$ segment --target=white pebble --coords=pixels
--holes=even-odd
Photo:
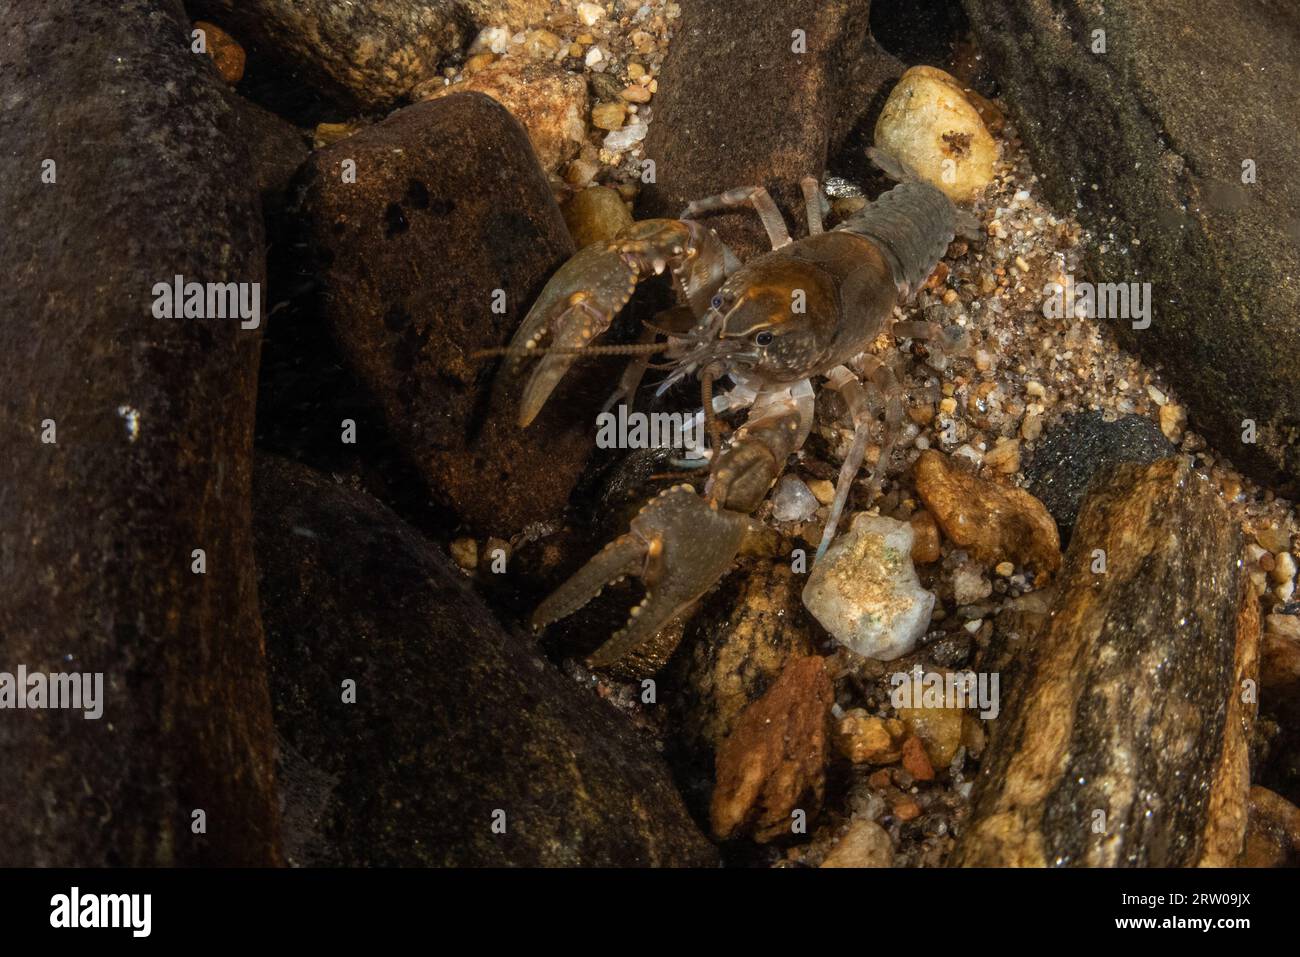
[[[607,150],[614,152],[622,152],[644,139],[647,133],[647,126],[638,119],[623,128],[609,133],[605,138],[602,145]]]
[[[599,46],[592,46],[588,51],[585,57],[585,65],[590,68],[601,62],[604,56]]]
[[[598,4],[587,2],[582,2],[577,5],[576,12],[578,17],[583,24],[588,27],[592,26],[604,17],[605,13],[604,9]]]
[[[468,51],[470,55],[489,51],[495,54],[504,54],[507,50],[510,39],[509,30],[503,27],[487,27],[481,30],[470,46]]]
[[[826,554],[814,566],[801,596],[805,606],[838,643],[863,656],[888,662],[910,652],[929,626],[935,602],[934,594],[922,588],[910,557],[914,533],[910,524],[885,517],[860,513],[854,517],[849,531],[832,543]]]

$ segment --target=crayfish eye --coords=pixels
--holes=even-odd
[[[719,295],[715,295],[711,300],[710,304],[712,308],[716,309],[720,308],[723,302],[723,298]]]
[[[762,346],[767,346],[773,341],[774,335],[769,331],[761,331],[755,335],[754,340],[757,345]]]

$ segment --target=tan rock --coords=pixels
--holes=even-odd
[[[625,103],[612,101],[599,104],[591,110],[592,124],[598,128],[611,131],[617,130],[622,127],[626,113],[626,107]]]
[[[911,167],[924,179],[943,191],[956,202],[971,202],[979,196],[992,178],[993,166],[998,154],[997,145],[976,108],[960,83],[954,78],[940,70],[922,66],[906,70],[886,102],[875,129],[875,144]]]
[[[1172,442],[1179,442],[1185,429],[1187,420],[1186,413],[1182,406],[1170,402],[1160,406],[1159,415],[1159,423],[1162,433]]]
[[[347,137],[364,127],[364,124],[352,122],[341,122],[337,123],[319,123],[315,128],[313,134],[313,147],[318,150]]]
[[[901,753],[899,742],[905,732],[901,721],[884,719],[869,715],[863,708],[849,710],[836,724],[833,741],[836,753],[855,764],[890,764],[899,760]]]
[[[486,65],[460,83],[435,89],[427,98],[434,99],[451,93],[476,91],[491,97],[511,112],[525,128],[542,167],[552,172],[578,151],[586,137],[587,86],[582,77],[572,74],[553,64],[516,58],[506,58]]]
[[[1279,795],[1262,787],[1254,786],[1249,791],[1249,813],[1244,848],[1236,866],[1251,867],[1293,867],[1300,863],[1300,809]]]
[[[824,791],[828,744],[829,709],[833,701],[833,689],[822,658],[815,656],[792,660],[764,696],[747,707],[717,754],[717,776],[710,809],[711,827],[719,841],[749,835],[759,842],[767,842],[791,833],[793,811],[802,810],[810,821],[820,809]]]
[[[910,732],[924,744],[926,754],[934,768],[947,768],[961,745],[963,709],[936,707],[898,708],[898,716]]]
[[[918,493],[948,538],[979,561],[993,566],[1007,559],[1021,566],[1031,566],[1044,578],[1057,570],[1061,564],[1060,541],[1055,522],[1042,502],[1023,489],[1000,485],[966,472],[950,458],[934,450],[926,450],[917,460],[914,471]]]
[[[914,564],[925,564],[937,561],[941,556],[941,547],[939,530],[934,518],[928,511],[921,509],[912,515],[910,519],[914,534],[911,556]]]
[[[809,488],[820,505],[830,505],[834,498],[835,488],[834,483],[825,479],[812,479],[807,482]]]
[[[1013,438],[1003,438],[998,440],[994,447],[984,455],[984,465],[1002,474],[1011,475],[1020,470],[1020,442]]]
[[[575,193],[562,208],[565,221],[573,238],[575,246],[580,249],[592,243],[611,239],[622,229],[632,223],[632,217],[626,205],[617,191],[608,187],[593,186]]]
[[[822,868],[880,868],[893,866],[893,846],[888,833],[878,824],[873,821],[859,819],[852,822],[847,831],[837,842],[821,864]]]

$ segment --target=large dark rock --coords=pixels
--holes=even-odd
[[[562,675],[534,652],[527,637],[505,632],[448,558],[377,501],[298,465],[267,457],[259,460],[254,483],[258,566],[286,788],[286,848],[293,863],[351,865],[708,865],[716,856],[688,816],[661,760],[622,716]],[[342,703],[344,680],[356,682],[356,704]],[[493,833],[493,814],[504,811],[505,833]]]
[[[238,319],[154,318],[152,286],[177,274],[202,282],[264,282],[264,242],[257,195],[230,102],[212,66],[189,49],[188,24],[179,2],[128,0],[110,5],[52,1],[0,7],[0,124],[6,132],[0,191],[0,257],[8,269],[0,298],[0,670],[103,672],[103,717],[86,721],[79,711],[0,711],[0,864],[82,866],[274,863],[279,859],[270,713],[251,547],[249,497],[253,413],[260,330],[242,330]],[[192,833],[192,811],[206,813],[206,833]],[[55,160],[56,182],[41,182],[44,159]],[[206,574],[193,573],[194,549],[205,550]]]
[[[964,824],[953,860],[963,866],[1026,866],[1159,867],[1232,865],[1241,851],[1246,831],[1250,740],[1256,705],[1245,693],[1247,680],[1258,686],[1259,604],[1242,566],[1243,535],[1210,481],[1174,457],[1147,465],[1123,464],[1093,482],[1080,514],[1044,629],[1022,649],[1014,683],[1007,684],[1000,717],[982,761],[970,819]],[[1097,549],[1104,553],[1105,571],[1099,571]]]
[[[1300,471],[1300,341],[1293,326],[1300,307],[1300,159],[1295,149],[1296,116],[1300,114],[1300,59],[1295,55],[1300,13],[1294,4],[1274,2],[1243,5],[1226,0],[1206,0],[1192,12],[1178,0],[1115,0],[1100,15],[1086,0],[965,0],[965,7],[1053,203],[1073,212],[1095,233],[1088,280],[1152,283],[1153,316],[1149,329],[1133,330],[1130,320],[1115,323],[1123,342],[1163,368],[1187,398],[1193,424],[1245,469],[1293,491]],[[1258,440],[1248,445],[1242,438],[1246,418],[1257,423]],[[1243,185],[1243,162],[1253,161],[1259,182]],[[1106,53],[1091,52],[1097,29],[1105,30]]]
[[[496,25],[519,29],[539,19],[549,7],[549,0],[367,0],[363,3],[343,3],[336,0],[190,0],[188,5],[193,15],[214,20],[237,36],[271,52],[287,65],[300,69],[328,94],[350,98],[365,109],[381,109],[417,95],[420,87],[442,82],[438,67],[446,56],[460,52],[480,26]]]
[[[873,43],[868,26],[870,3],[857,0],[683,0],[680,27],[664,65],[644,154],[656,163],[656,183],[643,189],[638,217],[677,216],[688,203],[739,186],[764,185],[798,231],[807,226],[798,180],[806,174],[822,175],[830,152],[846,140],[887,83],[901,74],[902,66]],[[709,215],[707,221],[743,260],[771,247],[753,210],[745,209]],[[793,52],[796,29],[806,36],[806,53]]]
[[[483,94],[465,93],[417,104],[317,153],[309,160],[305,208],[310,219],[311,243],[323,285],[325,315],[347,359],[384,408],[388,428],[422,474],[432,494],[479,533],[510,536],[531,523],[558,519],[595,443],[595,416],[617,376],[591,378],[595,366],[578,366],[527,430],[517,425],[517,393],[492,389],[494,363],[474,359],[475,349],[506,344],[550,274],[574,252],[568,232],[522,127],[505,109]],[[356,182],[344,182],[341,173],[345,159],[356,163]],[[504,311],[493,311],[495,290],[504,292]],[[584,380],[600,388],[583,392]]]

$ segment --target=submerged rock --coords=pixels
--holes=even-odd
[[[1294,867],[1300,864],[1300,809],[1273,791],[1257,786],[1249,790],[1249,815],[1243,852],[1236,865],[1246,867]]]
[[[807,485],[800,479],[792,475],[785,475],[778,483],[772,497],[773,518],[780,522],[799,522],[811,519],[819,506],[819,502]]]
[[[416,104],[314,154],[308,165],[309,181],[304,201],[323,290],[325,317],[350,365],[382,404],[387,426],[425,480],[431,494],[477,532],[509,537],[529,524],[559,517],[595,443],[595,415],[612,385],[597,363],[574,369],[528,429],[517,425],[517,394],[492,385],[496,364],[472,357],[475,349],[506,344],[551,272],[574,252],[568,232],[522,127],[502,106],[480,93],[464,93]],[[347,164],[355,164],[355,183],[345,175]]]
[[[768,0],[684,0],[681,5],[684,28],[674,39],[661,74],[644,155],[656,163],[656,181],[643,189],[639,218],[678,215],[687,203],[740,186],[765,185],[792,223],[806,222],[799,178],[823,173],[831,146],[845,137],[885,83],[902,71],[895,60],[879,50],[869,36],[869,4],[828,4],[813,0],[786,0],[777,16]],[[706,220],[743,260],[772,247],[752,208],[709,214]],[[743,77],[744,101],[763,108],[744,109],[734,95]],[[791,38],[796,27],[804,32],[803,48]]]
[[[592,186],[578,191],[568,200],[563,208],[563,214],[576,248],[580,249],[592,243],[611,240],[624,228],[632,223],[632,216],[622,198],[616,190],[602,186]]]
[[[887,831],[874,821],[856,818],[819,866],[823,868],[887,868],[893,865],[893,850],[892,841]]]
[[[933,450],[926,450],[917,460],[914,469],[917,491],[948,539],[986,565],[996,565],[1007,559],[1018,565],[1031,566],[1044,578],[1060,567],[1061,559],[1059,536],[1054,520],[1042,503],[1025,490],[988,481],[966,471],[951,458]]]
[[[747,560],[732,575],[739,585],[735,590],[724,588],[705,598],[687,629],[686,647],[670,669],[669,682],[680,691],[671,695],[676,743],[708,761],[733,728],[741,712],[769,689],[790,661],[813,654],[812,625],[799,605],[801,577],[792,572],[787,561]]]
[[[968,203],[978,199],[992,178],[997,154],[997,144],[985,126],[979,112],[956,79],[943,71],[927,66],[916,66],[904,73],[887,100],[875,128],[875,144],[914,170],[922,179],[941,190],[955,202]]]
[[[265,316],[265,243],[258,198],[233,98],[205,57],[190,52],[190,24],[177,3],[52,1],[0,5],[0,119],[7,165],[0,183],[0,253],[8,279],[0,288],[0,578],[0,671],[101,673],[101,719],[86,721],[81,710],[5,711],[0,719],[0,866],[260,866],[280,861],[270,711],[253,565],[249,497],[260,322]],[[153,314],[155,283],[171,283],[178,273],[188,282],[240,283],[258,308],[259,328],[241,328],[241,318],[159,318]],[[206,830],[194,833],[195,810],[205,811]]]
[[[859,513],[853,520],[849,531],[834,541],[821,560],[813,567],[802,595],[805,606],[839,643],[864,657],[890,661],[911,651],[928,627],[936,596],[921,587],[911,560],[914,531],[909,524],[888,518]]]
[[[546,0],[368,0],[364,3],[340,3],[336,0],[189,0],[190,12],[214,20],[267,50],[287,65],[298,68],[328,95],[349,98],[367,110],[385,109],[415,95],[418,88],[438,79],[440,63],[449,55],[460,52],[475,36],[478,26],[506,26],[516,29],[541,18],[551,4]]]
[[[261,458],[255,476],[257,563],[286,793],[286,848],[293,864],[330,866],[669,866],[714,864],[717,855],[690,819],[660,758],[623,715],[565,677],[537,655],[525,637],[507,634],[446,555],[370,497],[285,460]]]
[[[1227,866],[1237,859],[1245,832],[1250,738],[1256,707],[1241,690],[1256,678],[1259,631],[1258,595],[1247,585],[1242,534],[1211,482],[1175,457],[1147,465],[1121,465],[1091,485],[1058,584],[1058,594],[1042,631],[1024,646],[1015,681],[1001,682],[1007,692],[997,726],[982,760],[972,814],[958,842],[953,863],[962,866]],[[1105,573],[1097,573],[1095,551],[1106,555]]]

